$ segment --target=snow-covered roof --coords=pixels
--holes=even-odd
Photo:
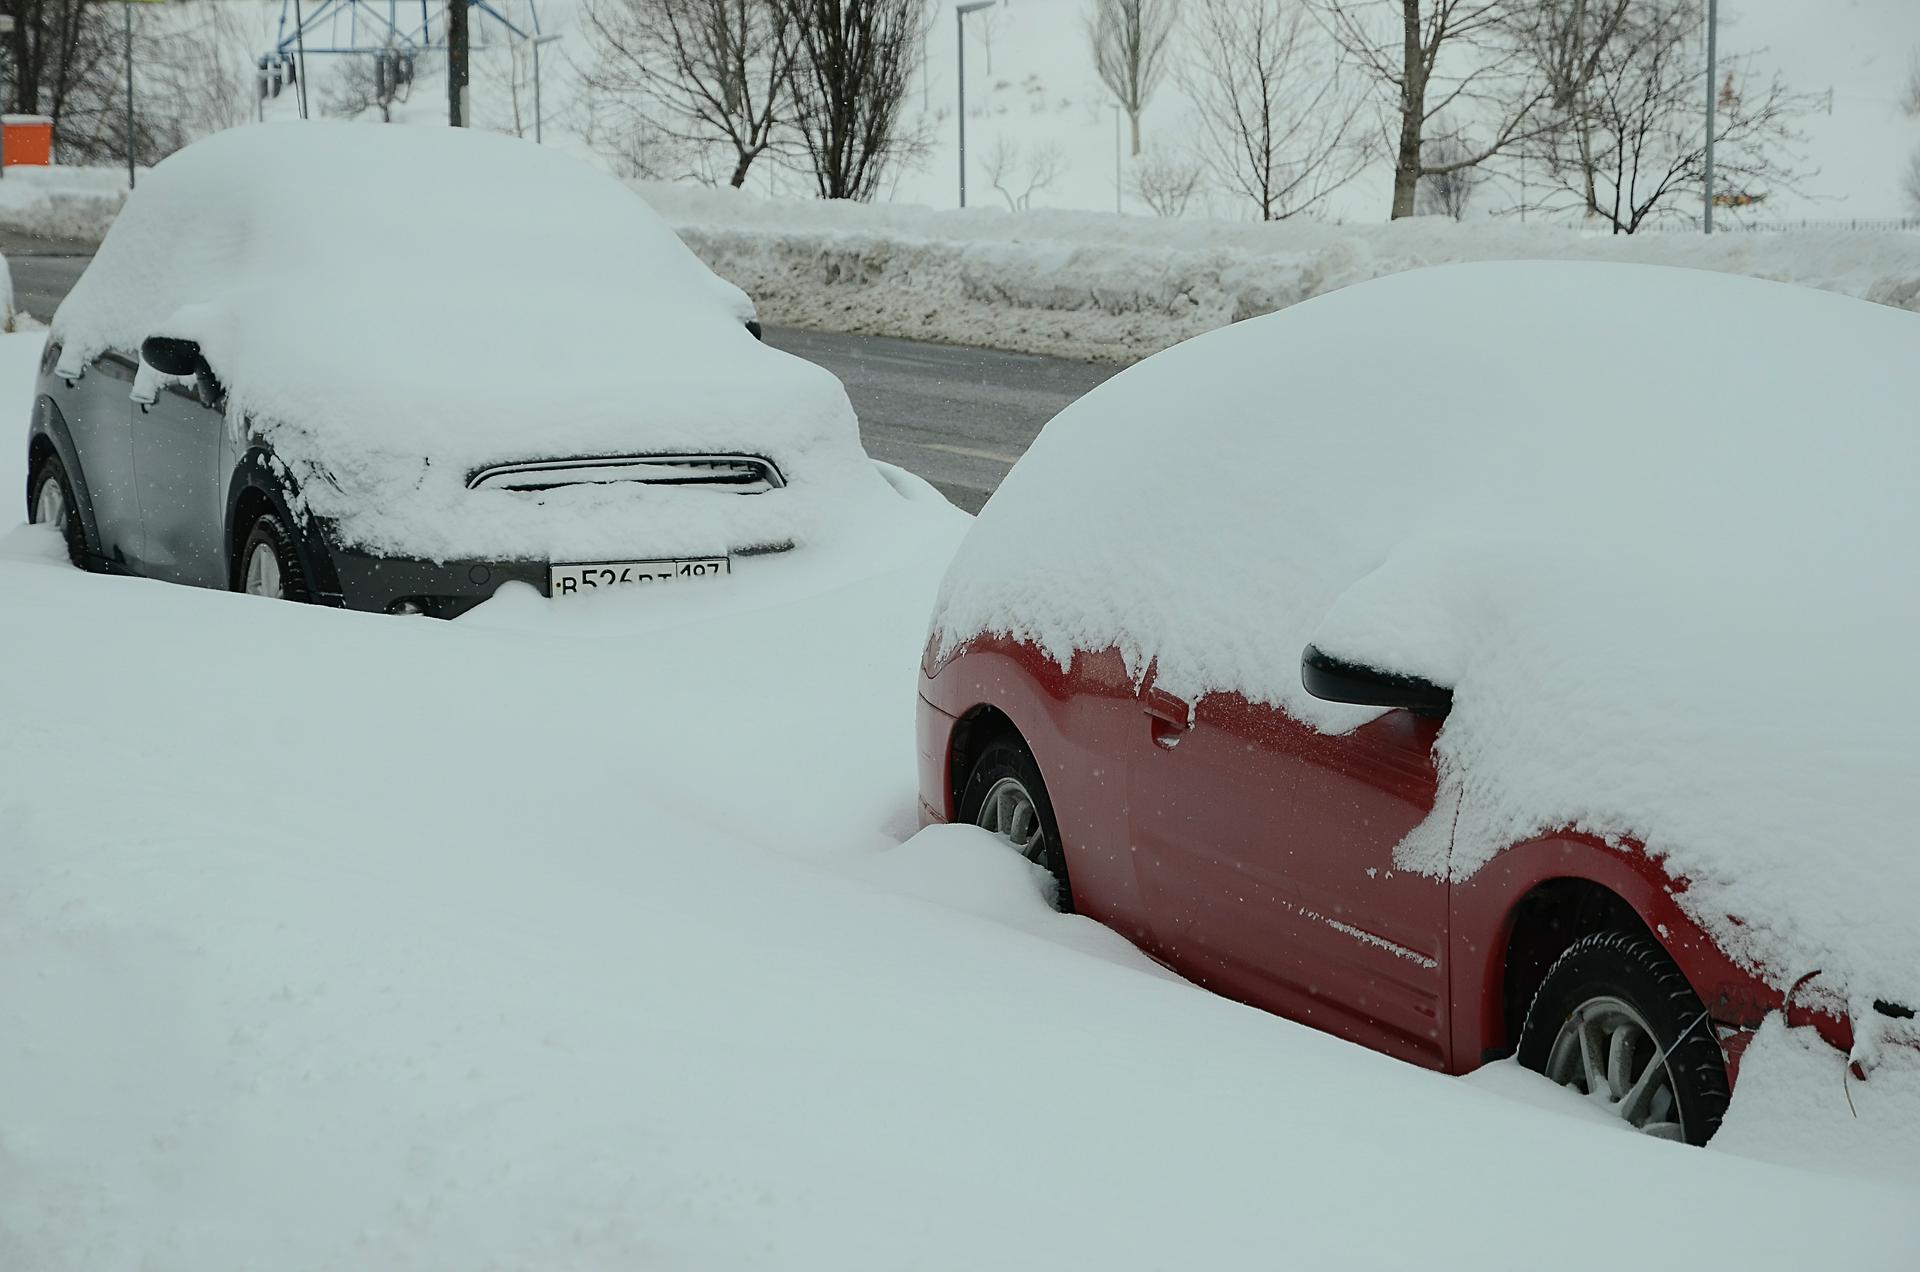
[[[1157,659],[1159,684],[1188,697],[1235,689],[1330,732],[1352,728],[1374,713],[1308,698],[1297,669],[1305,645],[1454,687],[1456,705],[1440,737],[1441,817],[1461,808],[1450,862],[1420,852],[1417,832],[1401,850],[1407,867],[1467,876],[1505,846],[1557,826],[1637,839],[1690,885],[1682,900],[1719,941],[1780,984],[1819,967],[1839,993],[1920,998],[1920,839],[1909,811],[1920,755],[1920,681],[1907,673],[1919,614],[1920,315],[1778,284],[1673,268],[1515,262],[1431,269],[1369,282],[1200,337],[1124,372],[1056,417],[987,506],[947,574],[934,622],[949,646],[986,630],[1023,637],[1057,658],[1118,644],[1138,672]]]
[[[462,130],[310,122],[230,129],[184,149],[147,173],[52,324],[67,368],[107,348],[134,349],[150,334],[196,338],[228,389],[232,413],[250,417],[296,470],[305,459],[321,463],[347,491],[323,512],[345,518],[355,539],[432,554],[509,549],[595,551],[594,534],[533,527],[505,542],[489,528],[516,515],[506,502],[466,518],[465,475],[484,465],[535,458],[655,452],[760,454],[776,461],[797,490],[823,467],[866,466],[844,390],[828,372],[758,344],[743,326],[754,311],[745,295],[710,272],[633,191],[577,159],[513,138]],[[595,508],[574,521],[613,527],[614,510]],[[401,526],[388,514],[403,504],[413,512]],[[334,498],[309,481],[310,500]],[[790,519],[800,494],[779,504]]]

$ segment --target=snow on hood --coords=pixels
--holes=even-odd
[[[1124,372],[1056,417],[984,510],[946,576],[934,621],[946,647],[987,630],[1029,640],[1056,658],[1118,644],[1137,672],[1157,658],[1159,684],[1188,697],[1234,689],[1331,733],[1354,728],[1374,713],[1308,698],[1297,671],[1304,646],[1453,686],[1456,704],[1438,742],[1444,815],[1460,809],[1450,862],[1402,846],[1407,866],[1466,877],[1506,846],[1559,826],[1640,841],[1688,886],[1682,903],[1726,948],[1779,986],[1822,968],[1813,988],[1852,1000],[1920,1000],[1920,837],[1909,806],[1920,768],[1920,682],[1910,672],[1919,623],[1920,315],[1774,283],[1660,267],[1514,262],[1455,266],[1378,279],[1195,339]]]
[[[710,272],[630,189],[576,159],[512,138],[461,130],[304,123],[230,129],[184,149],[147,174],[52,324],[67,369],[110,347],[131,351],[153,333],[195,338],[228,388],[231,411],[264,433],[296,473],[318,464],[336,481],[305,481],[307,501],[360,542],[435,555],[463,551],[584,551],[632,543],[664,520],[632,487],[591,497],[592,514],[513,517],[506,495],[478,513],[463,486],[474,468],[516,460],[645,452],[746,452],[775,460],[791,484],[778,515],[803,523],[778,537],[805,537],[809,483],[818,478],[873,493],[885,488],[865,462],[845,392],[830,373],[759,344],[743,327],[754,311],[745,295]],[[734,498],[730,517],[771,517]]]

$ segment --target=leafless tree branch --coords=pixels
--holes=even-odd
[[[1140,115],[1168,70],[1168,47],[1175,23],[1175,10],[1172,0],[1095,0],[1085,22],[1096,69],[1101,80],[1128,115],[1131,125],[1131,153],[1137,157],[1141,151]]]
[[[693,147],[720,146],[733,158],[728,184],[742,186],[754,161],[777,146],[780,133],[792,118],[792,73],[797,44],[791,8],[782,0],[584,0],[584,25],[595,56],[585,78],[589,90],[645,113],[661,133]]]
[[[1387,122],[1388,147],[1394,161],[1392,217],[1412,215],[1421,178],[1476,166],[1553,128],[1542,107],[1555,92],[1527,55],[1525,20],[1542,0],[1313,0],[1316,15],[1350,62],[1362,71]],[[1443,114],[1470,119],[1481,140],[1454,133],[1451,159],[1425,153],[1426,127]]]
[[[1181,66],[1181,82],[1200,115],[1200,151],[1218,184],[1251,200],[1262,220],[1282,219],[1314,209],[1361,170],[1365,157],[1348,142],[1360,105],[1348,92],[1328,49],[1316,48],[1315,31],[1298,0],[1197,0],[1190,12],[1191,35],[1188,58]]]
[[[906,91],[927,33],[924,0],[773,0],[781,6],[794,34],[795,52],[792,76],[795,121],[822,197],[868,200],[875,195],[890,167],[917,154],[925,140],[906,129],[903,111]]]
[[[1172,218],[1183,216],[1193,199],[1201,190],[1205,175],[1204,163],[1189,152],[1162,151],[1151,151],[1133,165],[1130,181],[1131,192],[1158,216]]]

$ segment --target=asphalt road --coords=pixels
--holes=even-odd
[[[1117,371],[1114,367],[970,348],[876,337],[774,328],[765,333],[770,344],[825,366],[845,383],[860,419],[863,440],[869,453],[924,477],[962,508],[976,513],[1048,419],[1070,402]],[[0,248],[11,266],[16,307],[47,320],[89,261],[84,247],[0,237]]]
[[[90,257],[83,253],[58,252],[56,248],[14,247],[16,240],[0,239],[0,252],[4,252],[12,274],[15,307],[43,320],[49,319],[55,309],[84,269]]]

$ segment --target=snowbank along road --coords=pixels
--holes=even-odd
[[[831,370],[845,383],[860,418],[862,437],[869,454],[923,476],[963,510],[976,513],[1050,417],[1119,369],[1089,363],[898,339],[777,328],[767,331],[768,342]],[[49,319],[90,260],[85,249],[6,236],[0,242],[12,271],[17,306],[41,320]]]

